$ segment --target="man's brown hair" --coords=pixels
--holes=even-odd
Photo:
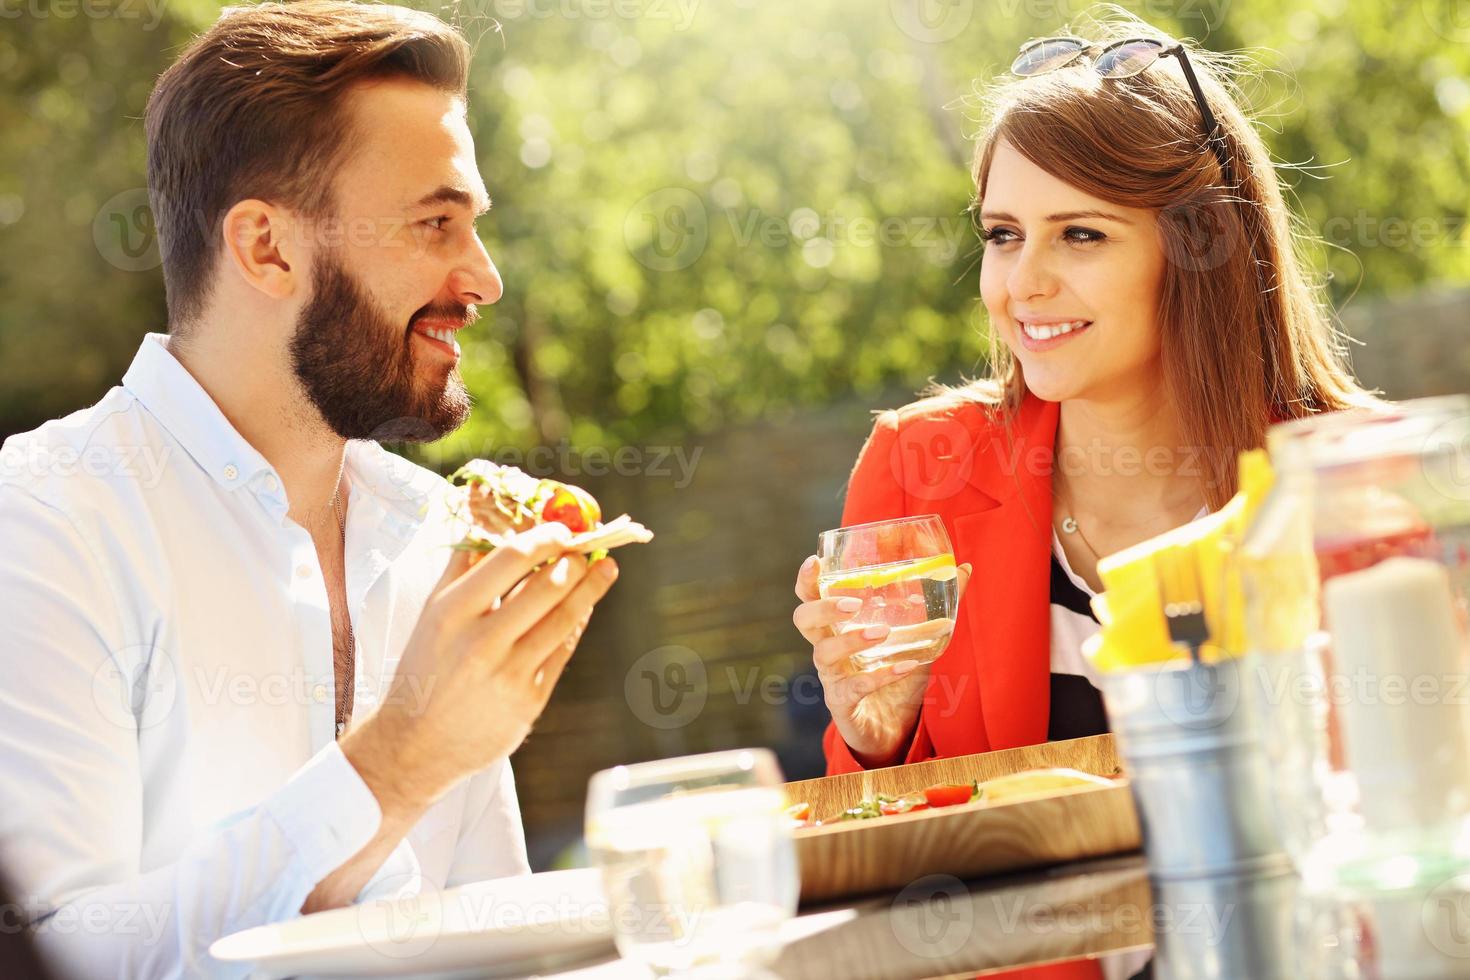
[[[349,120],[343,106],[344,96],[355,83],[386,78],[409,78],[464,96],[471,50],[461,33],[430,14],[387,5],[327,0],[231,7],[163,73],[147,104],[148,189],[160,241],[170,325],[175,330],[202,314],[208,297],[209,278],[220,246],[219,223],[232,205],[256,197],[320,218],[332,212],[331,180],[350,145]]]

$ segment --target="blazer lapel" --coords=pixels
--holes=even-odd
[[[972,573],[961,612],[970,634],[985,734],[991,750],[1045,742],[1048,728],[1050,680],[1050,622],[1049,583],[1052,494],[1051,475],[1058,406],[1028,395],[1013,431],[1013,445],[997,430],[992,446],[980,446],[971,482],[984,492],[976,509],[954,518],[957,560],[972,563]]]
[[[973,569],[962,610],[970,635],[985,731],[991,750],[1045,742],[1049,708],[1050,638],[1048,542],[1033,530],[1035,507],[1028,513],[1027,500],[1019,496],[990,510],[956,518],[957,549],[963,560],[971,561]]]

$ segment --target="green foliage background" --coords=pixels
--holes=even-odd
[[[468,345],[463,370],[480,404],[470,425],[434,451],[447,460],[496,447],[568,440],[578,446],[648,442],[756,419],[773,420],[844,397],[920,387],[931,375],[950,381],[979,367],[985,346],[974,278],[977,247],[962,213],[969,199],[964,96],[1005,66],[1020,40],[1056,31],[1084,7],[1061,0],[487,0],[452,6],[426,5],[462,25],[477,45],[471,111],[482,171],[496,203],[481,231],[508,284]],[[147,215],[131,205],[144,182],[142,111],[153,80],[187,38],[217,17],[218,5],[204,0],[0,0],[0,437],[92,402],[121,375],[141,335],[165,324],[159,270],[118,268],[117,249],[147,246]],[[1307,226],[1340,247],[1322,250],[1337,301],[1470,280],[1466,218],[1470,167],[1470,11],[1462,0],[1350,3],[1345,0],[1149,0],[1129,7],[1164,29],[1221,49],[1249,48],[1263,71],[1247,80],[1277,159],[1313,165],[1291,173]]]

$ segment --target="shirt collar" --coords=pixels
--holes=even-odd
[[[443,507],[442,495],[448,484],[441,476],[383,448],[376,442],[369,440],[352,440],[347,443],[346,467],[355,507],[362,498],[370,498],[381,511],[383,526],[400,537],[411,537],[423,523],[436,501]]]
[[[166,334],[150,333],[144,339],[121,382],[177,441],[192,458],[222,486],[233,489],[263,473],[274,473],[270,464],[233,426],[210,396],[168,349]]]
[[[211,397],[167,348],[167,334],[147,334],[121,382],[214,480],[227,490],[250,484],[283,519],[287,505],[273,467],[232,425]],[[382,448],[372,440],[352,440],[347,443],[346,468],[355,510],[363,497],[369,497],[381,508],[385,525],[401,538],[411,536],[423,522],[435,495],[446,485],[442,477]]]

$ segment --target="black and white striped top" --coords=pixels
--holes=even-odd
[[[1107,733],[1109,729],[1095,670],[1080,650],[1083,643],[1101,627],[1089,606],[1095,594],[1070,567],[1058,536],[1053,529],[1050,582],[1051,658],[1050,708],[1048,740],[1063,740]],[[1152,980],[1152,952],[1144,949],[1101,958],[1098,963],[1106,980]],[[1204,516],[1209,510],[1205,507],[1194,519]]]
[[[1100,626],[1091,610],[1090,601],[1095,595],[1083,579],[1071,570],[1057,533],[1053,529],[1050,584],[1051,662],[1050,705],[1048,740],[1061,740],[1103,734],[1109,731],[1096,673],[1081,651],[1082,643],[1099,630]],[[1207,506],[1190,520],[1196,520],[1209,514]]]
[[[1082,578],[1071,571],[1057,534],[1053,530],[1050,569],[1050,649],[1051,665],[1048,740],[1055,741],[1103,734],[1109,730],[1095,671],[1081,651],[1082,643],[1101,628],[1089,605],[1094,594]]]

